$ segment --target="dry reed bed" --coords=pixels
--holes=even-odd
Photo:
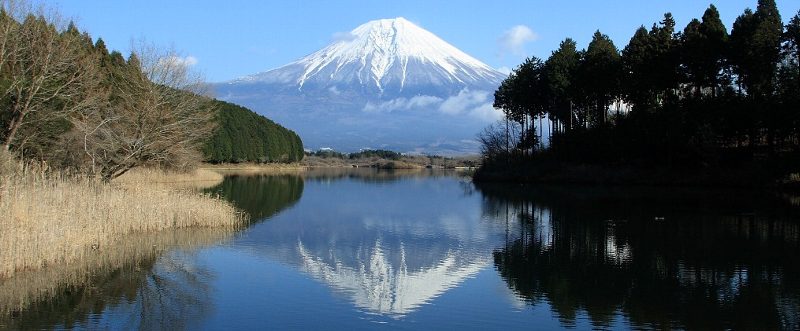
[[[85,248],[83,258],[72,263],[62,263],[35,271],[19,273],[13,277],[0,282],[0,326],[4,317],[15,311],[19,312],[40,302],[46,302],[64,294],[64,289],[94,286],[92,282],[118,271],[123,271],[139,267],[140,263],[152,261],[173,248],[191,250],[215,244],[231,237],[234,233],[226,228],[204,228],[200,229],[180,229],[168,230],[155,233],[136,233],[127,236],[102,249]]]
[[[76,178],[27,169],[22,169],[10,174],[0,175],[0,280],[11,276],[20,271],[40,269],[48,265],[70,263],[83,260],[92,248],[101,250],[132,233],[158,231],[168,229],[194,227],[221,227],[233,229],[243,223],[245,216],[227,202],[186,190],[178,190],[141,180],[109,185],[85,178]]]
[[[137,168],[128,172],[113,181],[115,185],[125,186],[133,184],[146,183],[170,189],[187,189],[194,190],[210,188],[222,183],[224,176],[218,172],[207,169],[197,169],[190,172],[181,172],[167,171],[151,168]]]

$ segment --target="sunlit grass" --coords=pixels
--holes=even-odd
[[[224,176],[218,172],[208,169],[197,169],[187,172],[165,171],[160,169],[150,168],[136,168],[126,173],[113,181],[116,186],[135,186],[141,183],[148,183],[148,186],[157,186],[168,189],[203,189],[210,188],[222,183]]]
[[[129,234],[179,228],[198,227],[219,227],[233,229],[241,224],[246,216],[225,201],[189,190],[178,190],[157,181],[173,176],[169,174],[157,175],[153,172],[136,174],[117,183],[105,184],[93,179],[48,171],[44,167],[17,164],[11,172],[7,166],[0,176],[0,279],[9,277],[20,271],[40,269],[49,265],[75,262],[84,259],[88,249],[103,250]],[[188,181],[187,177],[172,182]],[[148,176],[157,179],[148,181]],[[221,176],[212,180],[221,180]]]

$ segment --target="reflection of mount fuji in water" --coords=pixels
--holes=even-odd
[[[399,261],[393,261],[391,252],[398,250],[397,247],[385,247],[379,240],[371,246],[364,247],[355,259],[345,261],[336,256],[318,256],[304,246],[302,242],[298,242],[298,251],[302,260],[303,271],[350,296],[356,306],[371,312],[395,316],[403,316],[474,275],[489,264],[487,257],[464,258],[459,251],[447,251],[441,259],[437,257],[428,261],[423,261],[407,254],[403,246],[399,247]],[[414,259],[416,263],[429,262],[431,265],[409,268],[409,259]]]
[[[491,264],[491,250],[473,228],[455,228],[446,236],[437,236],[447,232],[446,226],[462,223],[459,219],[424,219],[420,222],[409,219],[373,219],[347,220],[343,223],[336,221],[331,222],[322,217],[318,219],[303,219],[300,223],[284,224],[280,227],[272,227],[268,238],[261,237],[260,254],[265,254],[276,260],[292,265],[350,298],[356,306],[368,312],[398,317],[409,313],[464,281]],[[429,231],[424,222],[430,222],[439,227],[439,231]]]
[[[348,298],[357,307],[367,312],[398,318],[410,313],[460,284],[491,264],[492,243],[500,237],[493,237],[480,219],[476,204],[460,202],[463,194],[456,178],[441,179],[453,182],[439,187],[434,180],[367,183],[364,176],[336,177],[336,191],[329,190],[330,182],[322,177],[308,176],[298,207],[283,212],[280,216],[254,226],[247,238],[242,238],[240,244],[256,249],[255,253],[294,267],[332,288],[335,292]],[[441,209],[442,204],[452,206],[455,197],[465,208]],[[445,203],[439,199],[450,200]]]

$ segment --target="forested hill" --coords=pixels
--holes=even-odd
[[[214,101],[217,111],[218,127],[203,148],[204,157],[207,162],[217,163],[230,162],[296,162],[301,160],[304,154],[302,141],[296,133],[281,126],[272,121],[245,108],[237,105],[221,101]]]

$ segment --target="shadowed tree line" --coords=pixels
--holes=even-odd
[[[575,41],[567,37],[546,61],[532,56],[515,69],[496,91],[494,106],[504,112],[506,120],[488,128],[480,135],[485,163],[482,174],[533,171],[543,164],[575,164],[613,166],[660,167],[695,171],[739,166],[743,164],[761,164],[777,177],[798,169],[792,168],[800,153],[800,12],[784,26],[774,0],[759,0],[756,12],[748,9],[736,19],[730,32],[720,19],[717,9],[711,4],[700,19],[694,19],[680,32],[670,12],[649,29],[642,26],[634,34],[627,45],[620,50],[607,35],[597,31],[586,49],[579,50]]]
[[[26,160],[46,161],[48,165],[83,173],[109,181],[138,166],[151,165],[167,168],[186,169],[205,159],[212,161],[296,161],[302,157],[302,145],[297,135],[245,109],[211,99],[202,78],[193,72],[185,60],[175,50],[163,49],[144,43],[133,44],[133,51],[126,57],[118,51],[109,51],[101,38],[96,40],[45,6],[37,8],[24,0],[0,0],[0,141],[3,150]],[[243,145],[259,151],[246,150]]]
[[[797,211],[786,203],[751,192],[638,189],[565,189],[558,187],[517,188],[509,190],[507,185],[477,185],[484,197],[483,211],[487,219],[506,224],[509,233],[506,245],[493,252],[495,267],[511,289],[530,306],[548,304],[564,326],[575,326],[578,319],[585,315],[596,329],[619,326],[621,318],[627,327],[653,329],[796,329],[800,324],[798,305],[800,294],[798,261],[795,253],[799,246]]]

